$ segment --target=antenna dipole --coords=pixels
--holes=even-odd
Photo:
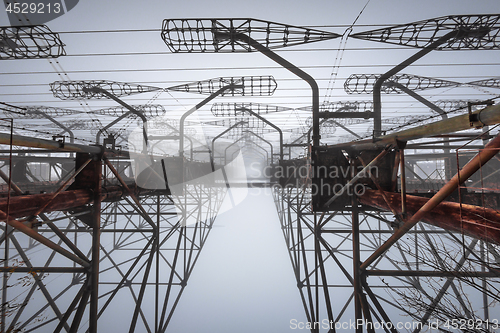
[[[453,15],[418,21],[406,24],[398,25],[353,34],[349,37],[418,48],[424,48],[430,46],[440,38],[446,34],[453,31],[457,32],[456,36],[451,38],[433,49],[440,50],[457,50],[500,49],[500,43],[499,37],[500,27],[500,14],[490,14],[486,15]]]
[[[336,38],[341,35],[335,33],[273,22],[248,18],[240,18],[222,19],[213,18],[209,19],[164,19],[162,27],[161,37],[172,52],[253,52],[258,50],[249,43],[235,39],[235,34],[244,34],[269,49],[273,49]]]

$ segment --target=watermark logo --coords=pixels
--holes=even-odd
[[[399,322],[371,321],[360,319],[355,320],[351,319],[342,322],[325,319],[321,321],[311,322],[303,322],[296,319],[290,319],[290,329],[295,330],[317,330],[322,329],[331,331],[335,330],[339,331],[364,329],[369,330],[374,330],[372,329],[380,330],[382,329],[386,331],[395,329],[400,330],[406,329],[407,330],[422,330],[424,327],[423,323],[419,322]],[[428,326],[432,329],[438,328],[431,325]]]
[[[249,168],[251,177],[262,177],[273,180],[278,183],[274,187],[308,189],[313,196],[330,197],[337,196],[363,196],[367,187],[367,180],[373,177],[376,178],[379,176],[379,170],[377,166],[372,166],[366,169],[362,166],[340,165],[323,165],[315,167],[303,160],[303,163],[262,167],[256,163],[252,163]],[[359,179],[355,182],[349,182],[353,174]]]
[[[20,26],[41,25],[46,23],[65,14],[72,9],[78,4],[79,0],[4,0],[5,9],[11,26]]]

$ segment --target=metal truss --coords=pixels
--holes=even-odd
[[[237,127],[230,132],[228,133],[227,138],[235,141],[245,136],[245,131],[248,131],[249,129],[244,127],[240,128]],[[252,128],[251,130],[258,135],[263,135],[265,134],[262,130],[261,128]]]
[[[244,34],[266,47],[272,49],[296,45],[340,37],[341,35],[329,32],[266,21],[247,18],[235,19],[164,19],[161,34],[163,40],[172,52],[251,52],[257,50],[243,41],[238,41],[230,37],[239,34]]]
[[[95,136],[99,130],[103,128],[103,124],[99,120],[95,119],[73,119],[57,122],[64,127],[72,130],[73,131],[81,130],[85,130],[92,135]],[[22,124],[23,128],[34,128],[57,129],[61,129],[61,127],[56,124],[52,123],[44,124],[26,123]],[[123,133],[128,130],[125,126],[121,128],[114,131],[118,133]],[[43,119],[43,117],[38,117],[35,119]]]
[[[152,119],[150,123],[153,124],[151,131],[156,135],[159,134],[172,133],[172,132],[179,133],[179,124],[178,120],[174,119]],[[194,127],[187,127],[184,132],[188,136],[193,136],[197,134],[197,130],[194,126],[199,125],[199,123],[193,122],[186,122],[186,126],[192,126]]]
[[[74,120],[70,120],[62,122],[63,125],[74,130],[81,130],[88,131],[88,133],[94,137],[99,133],[100,133],[103,128],[103,124],[99,120],[93,119],[76,119]],[[121,137],[126,133],[130,131],[129,127],[124,126],[113,130],[109,129],[105,131],[111,136],[116,140],[117,138]],[[133,119],[133,117],[130,118]]]
[[[101,299],[100,322],[108,321],[112,324],[114,316],[105,313],[114,313],[127,298],[131,304],[136,304],[135,308],[130,306],[122,312],[129,320],[126,326],[132,331],[165,332],[209,234],[225,193],[225,188],[208,187],[198,184],[188,186],[185,190],[185,195],[174,199],[161,195],[147,197],[141,200],[141,204],[154,222],[156,231],[143,221],[136,221],[140,214],[131,214],[129,203],[119,203],[111,207],[107,217],[111,221],[110,232],[106,234],[109,238],[107,249],[101,248],[105,256],[101,262],[101,276],[110,276],[105,283],[101,277],[101,286],[108,291],[103,291]],[[185,222],[193,217],[197,222],[192,225]],[[124,219],[125,225],[121,226],[117,222]],[[107,261],[107,268],[103,267],[103,261]]]
[[[425,48],[432,44],[447,33],[454,32],[454,35],[450,39],[435,49],[441,50],[488,49],[498,49],[500,45],[499,41],[500,21],[500,15],[496,14],[489,15],[454,15],[446,16],[378,29],[352,34],[350,37],[418,48]]]
[[[380,94],[385,82],[396,74],[433,50],[453,50],[470,49],[474,50],[485,49],[498,49],[497,39],[499,31],[499,13],[490,15],[469,15],[449,16],[380,29],[351,35],[351,37],[369,40],[373,40],[400,45],[423,48],[412,56],[380,76],[376,81],[373,87],[374,119],[374,128],[373,135],[376,137],[381,135],[382,118],[381,109],[381,98]]]
[[[233,104],[229,106],[235,107],[234,111],[236,115],[240,110],[242,115],[247,115],[249,120],[252,121],[256,118],[264,125],[268,125],[277,131],[279,135],[279,159],[283,161],[283,131],[277,126],[268,120],[258,113],[249,108],[242,105]],[[243,118],[239,117],[241,121],[244,121]],[[253,105],[249,105],[250,107]],[[272,157],[271,160],[272,162]]]
[[[256,127],[252,128],[248,127],[238,127],[228,133],[228,138],[233,139],[231,140],[236,140],[246,135],[244,134],[250,130],[255,134],[260,136],[264,136],[267,134],[272,133],[276,133],[276,130],[272,128],[268,128]]]
[[[391,214],[369,211],[360,212],[357,221],[353,216],[354,212],[338,211],[321,214],[310,212],[311,192],[299,186],[286,188],[274,187],[274,194],[283,233],[308,322],[316,323],[328,322],[328,328],[319,324],[310,332],[337,332],[342,324],[353,322],[352,314],[360,310],[363,314],[363,330],[372,331],[400,332],[409,331],[416,332],[423,331],[438,320],[443,324],[451,318],[479,322],[476,332],[487,332],[487,321],[492,315],[489,304],[498,300],[498,274],[490,271],[498,257],[498,247],[421,223],[391,250],[387,252],[356,282],[353,262],[365,253],[375,251],[397,226]],[[483,291],[480,298],[468,297],[479,289]],[[354,221],[358,222],[359,229],[353,233]],[[368,323],[374,322],[376,330],[371,330]],[[411,325],[397,327],[398,322]],[[315,234],[318,241],[315,245]]]
[[[258,51],[305,81],[310,86],[312,94],[313,124],[312,136],[313,146],[319,146],[320,137],[319,132],[319,88],[314,78],[271,50],[278,45],[273,45],[273,40],[269,38],[270,28],[270,22],[258,21],[267,25],[264,39],[255,36],[251,36],[253,29],[249,29],[250,19],[188,19],[164,19],[162,29],[162,38],[172,52],[218,52],[225,48],[229,52],[242,51]],[[295,42],[289,43],[289,26],[280,25],[278,31],[281,36],[284,32],[285,37],[279,36],[279,47],[283,47],[315,41],[334,39],[342,35],[303,28],[298,28],[301,32],[301,38]],[[235,26],[234,21],[243,21]],[[207,33],[207,29],[210,24],[210,34]],[[221,20],[228,23],[221,25]],[[311,38],[315,33],[315,37]]]
[[[273,189],[278,214],[307,319],[310,323],[319,323],[310,332],[332,332],[340,330],[342,324],[360,320],[364,325],[359,330],[395,332],[420,332],[430,328],[443,330],[446,322],[452,320],[477,322],[473,332],[489,332],[493,327],[490,321],[493,314],[498,315],[498,310],[493,304],[497,303],[500,272],[497,268],[499,241],[483,238],[497,235],[493,230],[476,233],[471,239],[469,230],[458,222],[468,220],[473,224],[474,218],[458,208],[463,202],[451,204],[454,208],[446,214],[439,206],[425,219],[425,223],[419,223],[388,249],[380,252],[380,247],[397,233],[406,217],[416,213],[409,203],[416,199],[408,195],[406,208],[401,208],[406,186],[412,183],[411,191],[419,191],[421,196],[431,188],[425,185],[437,184],[434,191],[438,191],[447,180],[432,175],[422,178],[415,174],[415,163],[427,163],[428,155],[402,155],[398,162],[405,166],[408,176],[403,173],[400,180],[401,192],[393,193],[372,175],[375,190],[352,193],[342,209],[331,208],[324,211],[313,211],[313,190],[310,179],[293,175],[284,184],[276,185]],[[490,178],[489,195],[495,196],[499,186],[492,180],[498,160],[492,159],[483,169],[467,187],[471,189],[479,183],[483,184]],[[349,154],[348,166],[361,162],[365,167],[370,160],[357,154]],[[498,206],[482,200],[481,209],[494,208],[489,220],[498,220]],[[369,265],[361,265],[371,253],[378,253],[377,259]],[[377,170],[381,178],[391,177],[387,170]],[[377,196],[383,204],[376,207],[371,200]],[[294,168],[309,167],[307,159]],[[377,160],[382,161],[386,158],[381,154],[369,164]],[[469,159],[469,155],[459,159],[465,164]],[[410,325],[397,327],[406,322]],[[444,158],[434,154],[434,158]]]
[[[331,102],[320,104],[320,112],[347,112],[351,111],[364,112],[372,112],[373,108],[373,104],[372,101],[341,101],[337,102]],[[472,103],[475,110],[481,101],[477,100],[435,100],[433,103],[445,112],[450,113],[461,111],[465,112],[469,104]],[[397,123],[401,125],[408,123],[413,123],[416,121],[424,119],[427,116],[402,116],[404,117],[390,118],[386,118],[382,119],[382,123]],[[335,120],[344,124],[365,123],[366,120],[351,118],[346,118],[342,119],[340,118]],[[297,109],[298,110],[311,111],[311,106]],[[400,118],[411,119],[407,121],[399,121]],[[394,88],[390,91],[396,91],[401,94],[401,91]],[[367,93],[372,93],[367,89]],[[309,122],[307,126],[311,126]],[[411,76],[415,78],[417,76]],[[354,89],[354,90],[358,91],[360,90]]]
[[[418,124],[421,125],[426,123],[430,123],[434,121],[434,119],[428,116],[422,115],[405,115],[405,116],[389,118],[383,120],[384,125],[385,124],[392,125],[406,126]]]
[[[100,81],[95,81],[56,81],[50,84],[50,89],[55,97],[64,100],[74,100],[98,98],[107,98],[107,96],[101,92],[92,91],[91,88],[99,88],[108,91],[115,96],[119,97],[148,92],[161,90],[162,88],[121,82],[98,80]]]
[[[316,81],[274,53],[270,49],[340,37],[333,33],[250,19],[183,19],[163,21],[162,38],[173,52],[213,52],[260,51],[309,83],[313,94],[312,118],[305,122],[311,130],[290,132],[301,135],[289,147],[310,148],[307,158],[283,160],[283,131],[263,118],[264,114],[292,110],[255,103],[213,104],[212,114],[229,118],[202,124],[229,127],[219,134],[235,139],[216,155],[212,139],[211,171],[215,171],[215,156],[228,162],[240,151],[235,146],[269,162],[274,168],[300,172],[271,180],[277,212],[301,298],[312,333],[343,331],[343,323],[361,320],[367,332],[395,332],[445,329],[446,320],[472,321],[476,326],[472,332],[490,333],[489,320],[498,317],[500,262],[499,202],[500,136],[473,130],[500,123],[498,105],[476,110],[452,119],[414,115],[380,120],[379,124],[408,126],[418,122],[421,126],[390,134],[378,133],[374,139],[363,139],[346,126],[367,122],[376,103],[362,101],[319,104]],[[165,88],[169,90],[210,94],[208,98],[182,115],[182,119],[153,118],[146,131],[145,119],[164,113],[162,106],[131,106],[119,101],[122,107],[99,110],[93,113],[118,117],[105,127],[94,121],[63,122],[63,128],[99,130],[98,135],[129,115],[142,118],[146,154],[149,143],[168,139],[179,140],[178,156],[152,156],[148,177],[164,181],[149,188],[135,183],[131,153],[111,145],[82,145],[0,133],[4,164],[0,164],[0,219],[5,222],[0,239],[2,282],[0,331],[97,331],[98,323],[133,332],[165,332],[209,234],[229,186],[226,182],[206,184],[196,180],[208,163],[193,161],[193,128],[185,128],[187,117],[218,95],[272,95],[277,84],[271,75],[213,79]],[[430,49],[497,48],[498,15],[451,16],[350,35],[354,37]],[[118,97],[164,89],[111,81],[58,81],[50,85],[54,96],[64,99]],[[366,93],[377,82],[385,92],[399,92],[395,83],[412,90],[456,86],[456,82],[394,73],[350,76],[349,89]],[[356,141],[333,145],[319,145],[319,134],[329,137],[339,126],[356,137]],[[280,157],[275,164],[273,146],[260,135],[276,131],[280,132]],[[340,186],[343,192],[325,196],[318,191],[319,180],[334,180],[326,185]],[[317,177],[315,167],[340,167],[341,176]],[[447,113],[463,106],[462,101],[442,101]],[[184,137],[191,142],[191,157],[184,153]],[[63,111],[47,109],[48,116],[65,115]],[[180,172],[169,179],[165,170]],[[397,327],[411,319],[412,327]],[[485,147],[477,141],[494,139]],[[197,153],[211,153],[208,145]],[[440,164],[429,172],[428,163]],[[306,144],[296,142],[308,135]],[[444,153],[421,153],[427,149]],[[372,166],[380,168],[371,175]],[[460,151],[450,154],[451,147]],[[313,130],[313,146],[309,137]]]
[[[125,152],[108,150],[104,155],[99,154],[100,147],[67,144],[63,147],[48,140],[15,138],[15,146],[35,144],[48,150],[17,149],[12,157],[6,159],[0,167],[0,176],[5,180],[1,191],[11,195],[0,199],[0,218],[5,221],[0,241],[2,252],[2,331],[49,331],[53,332],[85,330],[97,332],[97,322],[132,331],[165,332],[196,262],[211,230],[226,191],[226,186],[208,186],[201,183],[185,183],[182,194],[170,195],[166,191],[145,190],[137,187],[132,176],[131,161]],[[120,322],[116,321],[116,307],[121,309]],[[88,151],[77,153],[76,160],[73,151]]]
[[[418,140],[414,143],[402,144],[395,141],[377,144],[377,140],[364,140],[325,147],[314,166],[309,157],[287,162],[281,166],[285,175],[273,189],[279,217],[308,322],[318,324],[311,327],[311,332],[334,332],[342,329],[342,324],[360,320],[364,325],[344,328],[370,332],[418,332],[430,329],[445,329],[446,322],[452,320],[477,322],[472,332],[489,332],[493,327],[490,321],[493,312],[498,315],[497,303],[500,272],[497,268],[499,237],[495,227],[500,219],[498,212],[498,172],[499,160],[495,157],[500,147],[500,137],[496,137],[482,149],[469,143],[482,134],[432,135],[458,129],[445,129],[445,124],[468,119],[468,114],[392,134],[392,138],[406,142],[405,135]],[[464,153],[450,154],[407,154],[404,149],[444,149],[442,138],[448,138],[449,149],[454,142],[462,142],[453,148],[464,149]],[[430,174],[422,168],[431,159],[443,165]],[[496,119],[490,125],[498,121],[498,106],[490,106],[478,112],[494,112]],[[321,168],[327,168],[326,175],[318,176]],[[473,213],[476,209],[482,212],[481,218]],[[311,170],[306,178],[302,169]],[[410,326],[396,326],[406,321]],[[479,151],[466,152],[474,147]],[[371,171],[372,166],[378,166],[375,172]],[[469,145],[459,146],[468,141]]]
[[[60,39],[58,34],[52,32],[46,25],[38,25],[34,26],[0,27],[0,59],[4,60],[13,59],[26,59],[49,58],[56,58],[65,55],[64,45]]]
[[[394,130],[395,128],[399,128],[416,125],[429,124],[435,121],[437,116],[435,115],[430,116],[424,115],[404,115],[399,117],[384,118],[380,121],[382,122],[384,131]],[[433,103],[445,112],[450,114],[463,113],[467,112],[468,103],[473,103],[473,110],[477,110],[477,105],[482,101],[476,100],[438,100]],[[335,119],[335,122],[330,122],[330,123],[338,126],[342,125],[346,126],[358,124],[366,124],[370,120],[355,118],[346,118],[342,119]],[[338,102],[348,104],[353,103],[353,111],[358,106],[353,102]],[[373,130],[373,126],[370,126],[367,131],[367,135],[371,134]],[[307,126],[312,123],[312,119],[307,117],[306,122]],[[364,105],[371,106],[371,102],[359,102]],[[336,107],[333,112],[337,112],[339,111]],[[371,109],[368,107],[364,112]],[[355,139],[355,137],[350,136],[349,138]],[[431,107],[430,111],[435,111]]]

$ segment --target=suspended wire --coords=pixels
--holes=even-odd
[[[335,84],[336,77],[337,77],[340,66],[341,59],[342,59],[345,48],[347,42],[347,38],[348,34],[346,35],[347,31],[347,29],[342,36],[340,43],[340,46],[337,53],[332,70],[332,72],[328,84],[325,95],[324,102],[329,102],[330,100],[331,95],[333,92],[333,88]]]
[[[367,6],[370,0],[368,0],[365,5],[361,10],[358,15],[353,22],[344,32],[341,38],[340,44],[334,63],[329,83],[328,84],[325,97],[325,102],[329,102],[331,95],[331,90],[332,92],[334,87],[339,68],[343,58],[343,55],[347,45],[347,41],[353,29],[354,24],[355,24]]]
[[[303,117],[301,117],[297,109],[293,109],[293,113],[296,117],[297,123],[298,123],[300,128],[302,132],[305,132],[306,130],[305,118],[304,120]]]
[[[492,77],[491,75],[465,75],[459,76],[451,75],[440,75],[439,78],[442,79],[459,81],[462,80],[472,80],[488,79]],[[183,84],[186,81],[178,80],[172,80],[170,81],[134,81],[134,84],[149,85],[153,86],[162,85],[166,85],[170,86]],[[12,84],[6,83],[8,84],[0,84],[0,87],[46,87],[48,83],[40,83]],[[295,77],[289,78],[280,78],[279,82],[291,82],[293,81],[302,83],[303,81]],[[318,82],[330,80],[330,78],[322,77],[318,77],[314,79]],[[337,77],[337,79],[342,80],[347,80],[349,77]],[[344,89],[342,88],[331,88],[332,90],[339,89]]]
[[[7,106],[11,108],[15,108],[21,110],[27,111],[27,109],[23,107],[20,107],[6,103],[2,102],[0,102],[0,104]],[[11,110],[13,109],[8,109],[1,107],[0,108],[0,109],[8,112],[17,114],[21,115],[25,115],[27,113],[15,111]]]
[[[62,35],[65,34],[93,34],[98,33],[96,34],[109,33],[124,33],[149,32],[159,33],[163,30],[159,28],[144,28],[140,29],[117,29],[95,30],[88,30],[66,31],[57,31],[57,33]],[[341,24],[339,25],[312,25],[304,26],[304,28],[321,29],[335,29],[337,28],[342,29],[353,25],[351,24]],[[362,28],[371,27],[386,27],[388,24],[359,24],[355,27],[364,27]]]
[[[332,68],[325,96],[325,102],[333,97],[335,83],[339,79],[338,75],[340,68],[367,68],[388,67],[392,68],[394,64],[382,65],[384,64],[366,65],[351,65],[341,66],[345,50],[408,50],[404,48],[392,47],[347,48],[347,42],[354,27],[369,26],[386,26],[384,25],[355,25],[370,1],[368,0],[351,25],[330,25],[316,26],[316,28],[346,28],[342,37],[340,45],[338,49],[317,49],[319,48],[297,50],[289,49],[278,50],[278,52],[298,52],[323,51],[336,50],[337,54],[335,59],[333,68],[329,65],[303,66],[300,68],[311,69]],[[282,66],[254,67],[224,67],[214,68],[210,67],[192,68],[182,68],[144,69],[140,70],[134,69],[116,69],[95,71],[93,70],[78,70],[66,72],[56,58],[55,60],[48,59],[48,60],[54,71],[3,73],[3,75],[44,74],[52,74],[55,72],[62,80],[70,80],[68,73],[74,74],[85,73],[126,73],[131,72],[138,73],[159,73],[167,71],[210,71],[233,70],[255,70],[282,69]],[[125,29],[123,30],[85,31],[71,32],[59,32],[62,34],[122,33],[139,32],[159,32],[161,29]],[[432,64],[415,64],[411,67],[424,67],[465,66],[498,66],[500,63],[452,64],[448,63],[444,64],[430,63]],[[161,55],[170,54],[167,52],[158,52],[154,53],[146,52],[126,52],[122,53],[69,55],[72,56],[102,56],[125,55]],[[165,91],[178,105],[185,108],[181,101],[183,100],[193,100],[197,97],[189,98],[176,98],[167,90],[161,90],[146,103],[149,104],[155,100],[160,99],[160,95]],[[103,127],[99,119],[93,113],[89,113],[91,108],[87,101],[83,100],[78,102],[92,120],[97,122],[101,128]],[[0,95],[21,96],[28,96],[28,94],[0,94]],[[483,93],[493,94],[478,87],[473,88]],[[0,86],[25,87],[26,85],[1,85]],[[303,90],[301,89],[285,89],[282,91]],[[300,98],[303,96],[298,96],[294,93],[293,98]],[[32,84],[31,86],[42,86],[42,84]],[[286,80],[298,80],[296,79],[283,79]],[[297,112],[297,119],[300,118]],[[465,76],[457,78],[467,78]]]
[[[37,134],[41,134],[52,137],[55,134],[52,132],[48,132],[31,128],[27,128],[22,126],[23,125],[13,125],[14,129],[20,130],[37,133]],[[95,142],[94,141],[79,137],[80,138],[74,138],[77,139],[77,140],[93,144]],[[7,125],[0,123],[0,127],[6,127],[10,128],[10,125]],[[62,135],[66,138],[68,138],[68,136],[66,135]]]
[[[263,70],[284,69],[280,66],[250,66],[246,67],[197,67],[183,68],[139,69],[118,69],[96,70],[78,70],[68,71],[67,73],[73,74],[92,73],[120,73],[135,72],[133,73],[142,72],[155,72],[159,73],[163,72],[184,71],[212,71],[235,70]],[[439,67],[480,66],[499,66],[500,62],[490,62],[488,63],[439,63],[417,64],[413,64],[411,68]],[[343,65],[342,68],[393,68],[395,64],[365,64],[359,65],[353,64],[355,65]],[[26,75],[49,74],[54,74],[50,71],[43,71],[33,72],[28,71],[24,72],[20,72],[0,73],[0,75]],[[308,66],[301,66],[302,69],[314,69],[331,68],[331,65],[312,65]]]
[[[178,105],[180,105],[183,109],[187,108],[179,101],[179,99],[173,96],[168,89],[164,89],[172,99],[174,99]]]
[[[311,97],[306,93],[301,95],[295,94],[292,96],[275,96],[273,104],[287,107],[298,106],[304,106],[304,99]],[[194,96],[192,97],[187,97],[165,98],[157,99],[163,103],[167,103],[171,107],[174,105],[181,105],[185,109],[185,104],[192,104],[200,101],[199,97]],[[58,104],[60,105],[68,101],[64,101],[45,99],[38,99],[36,100],[30,100],[29,103],[33,105]],[[354,97],[350,98],[349,96],[341,95],[334,95],[333,97],[347,101],[348,100],[370,100],[371,95],[363,95],[363,97]],[[459,93],[440,95],[444,98],[456,98],[463,99],[465,94]],[[467,94],[468,98],[484,99],[487,98],[484,94],[477,93],[475,94]],[[407,104],[409,101],[393,101],[389,100],[384,102],[384,105],[391,104]],[[138,98],[126,100],[132,103],[143,104],[145,99]],[[94,104],[91,109],[102,108],[109,108],[111,105],[101,104]],[[383,109],[395,109],[391,106],[387,106]],[[18,96],[33,96],[26,94],[21,94]],[[491,92],[487,95],[494,95],[495,93]],[[275,100],[277,99],[285,100],[280,102]],[[95,116],[91,111],[89,115]],[[183,105],[182,101],[187,101]],[[422,96],[426,98],[426,95]]]
[[[67,54],[64,56],[65,58],[72,57],[85,57],[108,56],[151,56],[158,55],[162,56],[171,55],[171,53],[166,51],[160,51],[156,52],[127,52],[105,53],[83,53]],[[302,49],[285,48],[273,50],[278,53],[287,53],[291,52],[295,53],[302,52],[324,52],[339,51],[341,48],[314,48]],[[404,48],[391,46],[380,46],[378,47],[360,47],[346,48],[345,51],[376,51],[403,50],[409,50]]]

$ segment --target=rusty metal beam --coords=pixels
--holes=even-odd
[[[500,211],[494,209],[454,202],[443,201],[439,204],[431,211],[424,215],[422,221],[447,230],[461,232],[475,238],[500,244]],[[381,194],[375,190],[366,190],[364,194],[359,198],[360,202],[366,205],[388,211],[395,208],[398,214],[402,213],[401,208],[401,197],[400,193],[385,192],[385,196],[389,203],[386,202]],[[415,214],[421,207],[428,203],[430,199],[406,194],[406,205],[407,213],[411,216]]]
[[[37,148],[51,149],[56,151],[75,152],[84,152],[94,154],[98,154],[102,152],[102,147],[94,146],[90,146],[71,143],[65,143],[63,144],[57,141],[37,138],[23,136],[17,135],[13,135],[12,145],[19,146]],[[10,135],[6,133],[0,133],[0,144],[10,145]]]
[[[100,255],[99,251],[101,246],[101,205],[102,197],[101,193],[102,189],[102,157],[97,160],[89,164],[91,177],[89,183],[92,184],[93,199],[92,222],[92,256],[91,267],[88,276],[90,283],[91,290],[90,293],[89,316],[89,333],[97,333],[97,322],[99,310],[99,267]],[[80,168],[84,168],[88,162],[84,162]]]
[[[10,198],[9,216],[15,218],[30,216],[37,212],[38,208],[45,204],[52,196],[52,192],[47,194],[41,194],[23,195]],[[58,200],[53,201],[45,208],[44,212],[59,211],[69,210],[70,209],[92,203],[94,200],[93,192],[89,189],[80,189],[78,190],[71,190],[62,192],[58,196]],[[102,187],[101,200],[106,201],[118,200],[123,196],[128,194],[126,190],[121,186]],[[0,211],[7,211],[7,198],[2,198],[0,201]],[[6,216],[0,216],[0,221],[5,221]],[[137,188],[134,184],[134,186],[129,186],[136,192]]]
[[[500,135],[499,135],[487,144],[484,149],[477,154],[474,158],[465,165],[461,171],[457,174],[447,183],[413,215],[383,244],[361,265],[361,269],[365,269],[386,251],[409,230],[422,219],[454,191],[483,165],[486,163],[498,153],[500,148]]]

